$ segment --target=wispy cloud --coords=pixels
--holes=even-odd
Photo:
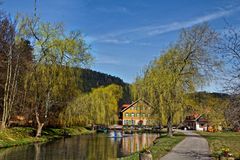
[[[107,43],[118,44],[128,44],[133,42],[134,41],[142,39],[149,37],[155,36],[170,32],[179,30],[180,29],[190,27],[197,24],[205,22],[210,21],[226,16],[228,16],[240,10],[240,6],[237,7],[228,9],[218,9],[218,11],[202,16],[186,21],[180,21],[174,22],[167,24],[161,25],[163,24],[150,25],[129,29],[119,31],[102,35],[98,37],[94,37],[94,41],[93,42]]]
[[[239,7],[232,10],[223,10],[207,15],[195,18],[195,19],[189,21],[181,22],[176,22],[161,26],[158,26],[154,28],[148,32],[149,35],[157,35],[165,33],[172,31],[178,30],[184,28],[190,27],[197,24],[205,22],[214,20],[222,17],[227,16],[231,14],[236,11],[240,10],[240,7]]]
[[[104,13],[110,13],[110,14],[114,13],[127,14],[131,14],[131,12],[125,7],[121,6],[117,6],[115,7],[107,8],[103,7],[99,7],[95,9],[96,11]]]
[[[96,56],[96,64],[110,64],[115,65],[120,64],[120,61],[116,60],[116,58],[109,56],[101,54],[101,56]]]
[[[125,40],[121,39],[123,40],[119,39],[104,39],[100,42],[108,43],[119,44],[128,44],[132,42],[129,40]]]

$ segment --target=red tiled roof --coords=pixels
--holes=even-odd
[[[122,108],[125,108],[129,106],[131,104],[124,104],[123,103]]]
[[[144,102],[145,103],[150,106],[151,106],[148,102],[140,98],[141,99],[139,99],[134,102],[130,104],[126,107],[122,108],[121,112],[123,112],[132,107],[132,106],[140,101]]]
[[[186,117],[185,121],[198,121],[196,120],[200,119],[200,121],[205,121],[203,122],[207,121],[203,116],[202,118],[203,114],[202,114],[195,113],[191,115]]]

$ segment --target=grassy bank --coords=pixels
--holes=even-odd
[[[207,132],[197,132],[201,135],[206,138],[209,144],[210,149],[212,154],[212,156],[217,157],[222,153],[225,151],[223,150],[228,150],[229,148],[229,153],[233,154],[234,157],[240,159],[240,133],[238,132],[217,132],[213,133]]]
[[[50,128],[43,130],[42,137],[38,138],[34,137],[34,132],[36,131],[32,128],[28,127],[16,127],[12,128],[3,130],[0,130],[0,148],[4,148],[14,146],[32,143],[39,142],[46,142],[55,139],[63,137],[63,135],[67,133],[70,136],[93,133],[83,127],[76,127],[60,129],[54,128]]]
[[[150,147],[150,150],[153,156],[153,158],[154,160],[158,159],[163,156],[167,154],[173,147],[185,138],[185,135],[182,133],[175,133],[173,137],[169,137],[165,134],[164,134],[159,138],[156,140],[154,145]],[[138,160],[139,158],[139,152],[138,152],[126,157],[120,159],[122,160]]]

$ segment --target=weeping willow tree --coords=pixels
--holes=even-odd
[[[88,47],[85,43],[79,31],[65,32],[63,25],[61,23],[55,24],[41,22],[38,17],[32,18],[26,17],[22,17],[20,26],[25,29],[22,32],[22,36],[31,39],[32,44],[34,49],[35,62],[32,67],[32,71],[26,76],[26,80],[25,87],[33,97],[32,103],[34,107],[37,126],[37,131],[36,135],[37,137],[41,136],[41,132],[44,125],[48,123],[49,113],[50,109],[59,105],[63,105],[71,100],[72,95],[74,98],[76,91],[76,76],[72,68],[72,67],[81,66],[89,63],[92,59],[91,55],[88,52]]]
[[[69,105],[60,115],[60,118],[62,125],[66,126],[79,125],[86,125],[90,124],[92,125],[96,124],[109,125],[114,124],[117,122],[118,118],[118,103],[120,99],[121,99],[123,94],[123,90],[122,87],[114,84],[113,84],[106,87],[102,87],[95,89],[90,93],[88,93],[81,95],[75,100],[71,103]]]
[[[185,101],[187,93],[193,92],[200,86],[209,82],[216,68],[219,67],[219,62],[216,55],[212,52],[211,48],[217,41],[217,34],[206,24],[200,24],[189,29],[185,29],[181,32],[180,37],[176,44],[171,47],[163,54],[148,65],[142,77],[138,78],[132,87],[133,94],[136,97],[142,97],[148,100],[154,108],[153,110],[158,114],[162,124],[167,124],[168,131],[168,135],[172,137],[172,129],[173,121],[179,121],[183,116],[183,112],[186,105]]]

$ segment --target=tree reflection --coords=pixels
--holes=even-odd
[[[67,159],[76,160],[84,160],[88,159],[93,160],[99,160],[114,159],[122,157],[141,150],[146,146],[151,145],[153,141],[157,136],[157,134],[134,134],[128,137],[120,138],[109,138],[104,134],[95,134],[91,135],[85,135],[68,138],[63,139],[42,144],[38,143],[32,145],[28,145],[16,147],[0,150],[0,160],[7,160],[23,159],[46,160],[63,160]]]

